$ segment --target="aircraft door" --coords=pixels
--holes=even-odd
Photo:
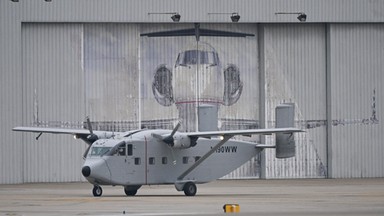
[[[134,173],[133,164],[134,164],[133,151],[133,144],[123,142],[117,148],[115,153],[109,157],[106,161],[109,169],[110,169],[111,178],[111,182],[115,184],[121,184],[125,185],[131,182],[132,177]]]

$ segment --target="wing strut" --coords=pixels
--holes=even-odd
[[[224,144],[231,138],[234,136],[232,135],[223,135],[224,138],[209,151],[204,155],[196,162],[189,168],[178,177],[177,180],[181,181],[186,176],[191,172],[204,161],[211,155],[219,148]]]

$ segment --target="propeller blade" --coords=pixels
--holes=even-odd
[[[83,159],[85,159],[90,149],[91,145],[90,144],[86,150],[83,155]]]
[[[178,123],[174,129],[173,130],[171,134],[170,135],[170,136],[174,137],[173,136],[177,131],[181,125],[181,122],[178,122]]]
[[[169,136],[166,137],[161,140],[170,146],[173,146],[174,144],[174,139],[173,137],[174,135],[177,131],[181,125],[181,124],[179,121],[178,123]]]
[[[88,128],[91,134],[93,134],[92,126],[90,120],[89,116],[87,116],[86,119]]]
[[[86,117],[86,118],[88,130],[90,131],[90,133],[86,138],[87,141],[86,142],[90,144],[91,144],[97,140],[99,139],[97,135],[93,133],[93,131],[89,116]]]
[[[152,136],[153,137],[160,141],[161,141],[165,143],[169,146],[173,146],[174,139],[173,137],[179,128],[180,128],[181,124],[179,121],[178,123],[172,131],[171,134],[165,137],[161,135],[154,133],[151,134]]]

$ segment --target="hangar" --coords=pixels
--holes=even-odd
[[[0,34],[1,130],[1,158],[0,183],[49,182],[83,181],[80,171],[85,144],[66,136],[44,135],[37,141],[34,134],[22,134],[10,131],[13,127],[23,125],[66,127],[83,127],[85,116],[90,116],[95,127],[104,130],[124,130],[143,127],[158,128],[171,128],[180,117],[185,120],[184,130],[193,130],[199,127],[196,104],[206,105],[217,114],[217,129],[230,129],[274,127],[274,107],[283,102],[296,103],[296,126],[307,130],[298,137],[296,158],[275,160],[273,150],[267,150],[224,178],[341,178],[384,177],[384,155],[382,113],[383,107],[384,29],[384,1],[344,0],[326,1],[322,0],[222,1],[136,0],[132,1],[118,0],[5,0],[0,2]],[[183,59],[194,55],[193,49],[199,51],[200,61],[212,62],[210,66],[190,77],[184,76],[176,82],[176,73],[184,67]],[[161,35],[153,38],[152,32],[180,32],[197,27],[208,31],[239,33],[230,35],[219,36]],[[205,72],[217,68],[224,81],[220,83]],[[252,137],[255,142],[272,143],[274,138]]]

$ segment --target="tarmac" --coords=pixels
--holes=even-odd
[[[121,186],[104,186],[102,197],[93,197],[92,192],[93,186],[87,183],[43,183],[8,185],[0,185],[0,215],[8,215],[12,216],[21,215],[145,215],[149,216],[156,215],[225,215],[229,214],[244,215],[283,215],[287,216],[296,215],[384,215],[384,179],[380,178],[374,179],[306,179],[284,180],[220,180],[198,186],[197,196],[191,197],[186,197],[183,192],[177,192],[173,185],[149,186],[143,186],[135,197],[127,197]],[[240,213],[224,213],[223,204],[239,204]]]

